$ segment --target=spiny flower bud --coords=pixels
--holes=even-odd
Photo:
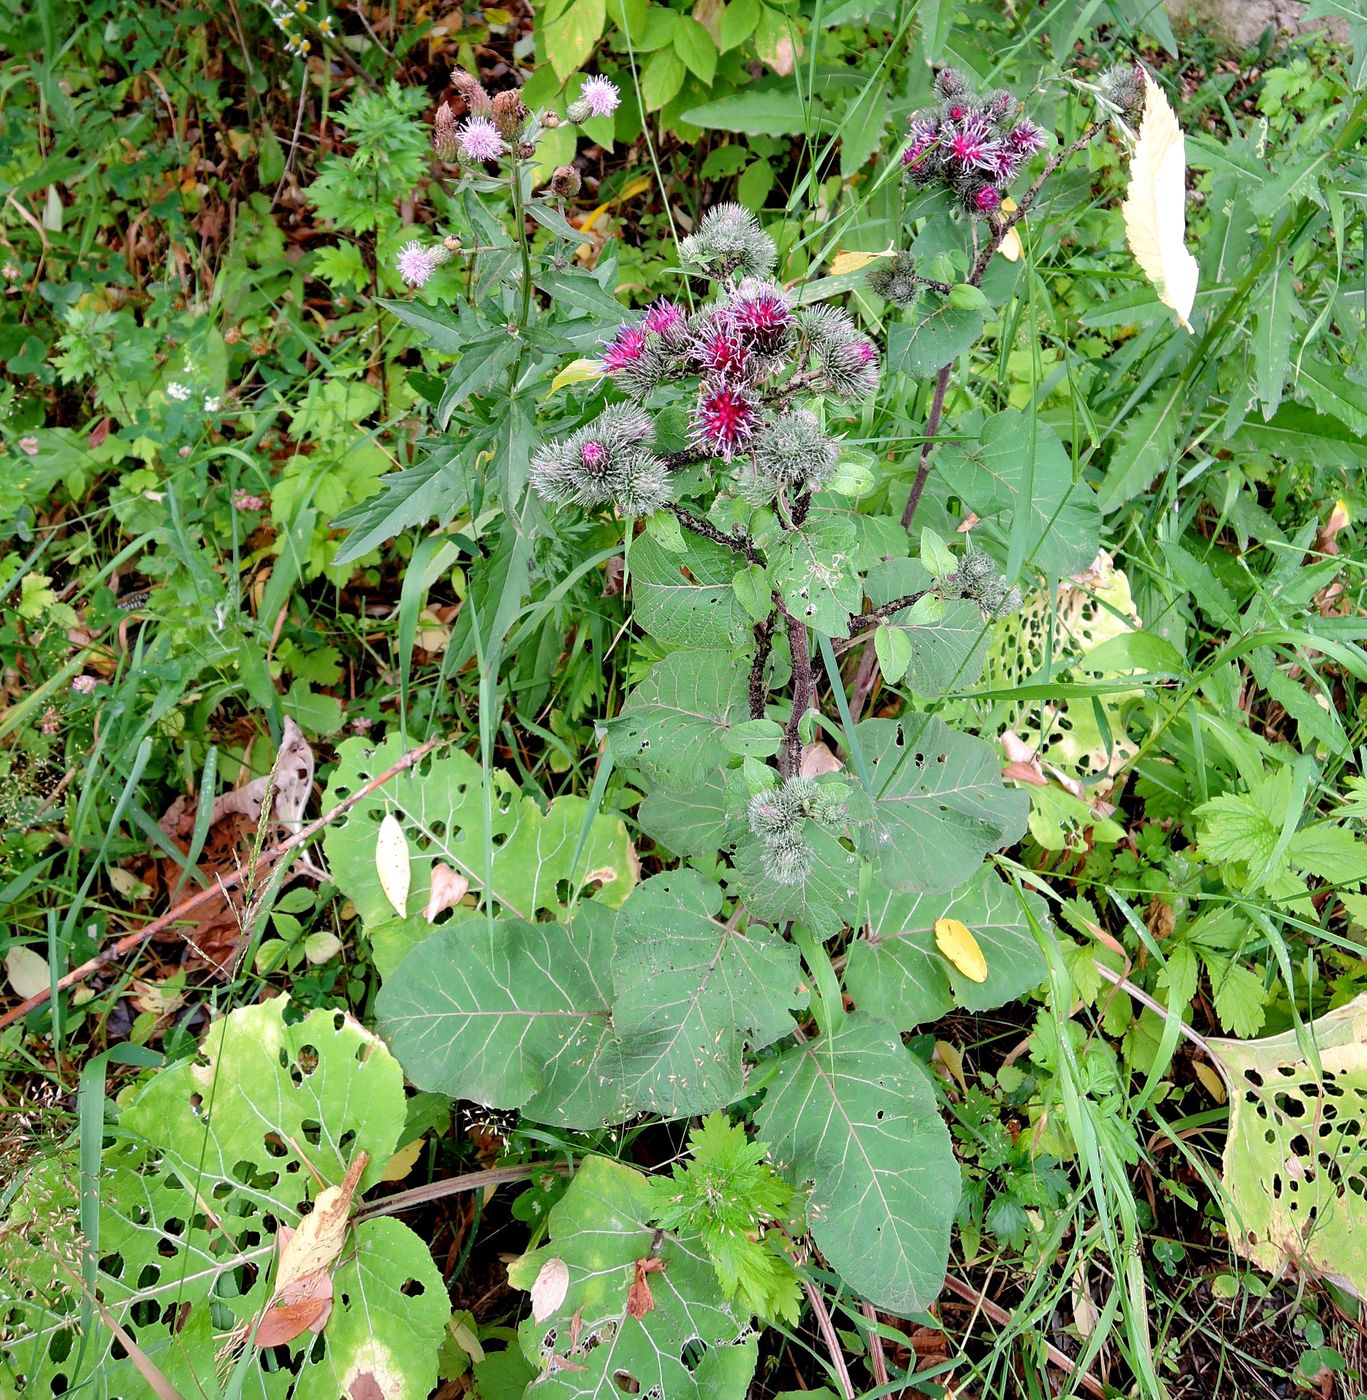
[[[763,231],[754,215],[739,204],[727,203],[713,207],[704,214],[695,232],[684,239],[680,246],[681,261],[694,265],[713,278],[765,276],[772,272],[777,263],[777,246]]]
[[[613,503],[625,516],[652,513],[670,498],[671,483],[664,463],[644,446],[654,433],[650,418],[632,405],[614,405],[605,410],[598,419],[562,440],[541,445],[531,462],[530,482],[541,497],[556,504],[576,504],[589,509]]]
[[[766,481],[770,489],[766,494],[772,497],[775,488],[799,485],[806,490],[819,491],[834,473],[839,459],[838,446],[824,433],[817,415],[806,409],[799,408],[778,414],[765,423],[757,434],[753,446],[754,468],[757,477]]]
[[[1146,77],[1143,67],[1135,63],[1115,65],[1104,71],[1098,79],[1098,87],[1103,97],[1113,106],[1119,110],[1126,123],[1136,128],[1142,116],[1145,101]]]
[[[499,134],[506,141],[513,142],[519,137],[530,113],[517,90],[513,89],[498,93],[491,100],[491,115],[493,123]]]
[[[489,116],[492,110],[491,98],[478,79],[458,66],[451,74],[451,82],[460,97],[465,101],[468,114],[472,116]]]
[[[535,156],[536,148],[534,143],[527,141],[519,141],[516,146],[518,156],[523,159],[530,159]]]
[[[449,104],[443,101],[438,108],[434,118],[432,140],[434,151],[438,159],[447,163],[455,162],[459,153],[456,118]]]
[[[799,837],[765,848],[765,871],[777,884],[790,885],[800,884],[809,873],[814,859],[813,853]]]
[[[866,280],[870,289],[874,294],[895,305],[905,307],[914,302],[920,294],[920,286],[915,273],[916,261],[914,255],[908,251],[898,251],[887,264],[874,267],[868,274]]]
[[[945,67],[937,74],[933,84],[933,90],[937,98],[948,100],[970,93],[970,85],[967,76],[959,69],[952,67]]]
[[[747,811],[748,823],[752,832],[765,844],[775,844],[800,833],[807,816],[807,806],[816,790],[815,780],[795,776],[776,787],[765,790],[752,798]]]
[[[553,172],[549,184],[552,193],[561,198],[569,199],[575,197],[582,189],[582,181],[578,171],[573,165],[562,165]]]

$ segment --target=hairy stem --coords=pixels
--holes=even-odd
[[[772,651],[777,609],[770,616],[755,627],[756,652],[749,675],[748,691],[750,717],[757,720],[763,717],[767,695],[767,687],[765,683],[765,673]]]
[[[899,597],[851,619],[848,629],[848,637],[857,638],[859,634],[877,626],[882,621],[900,611],[912,606],[931,591],[927,589]]]
[[[747,537],[742,534],[726,534],[701,517],[674,502],[666,507],[684,527],[701,536],[743,555],[750,563],[761,564],[762,560]]]
[[[530,309],[532,290],[532,275],[529,242],[526,229],[526,221],[521,188],[521,162],[514,150],[510,159],[512,200],[514,209],[514,219],[519,245],[522,271],[518,325],[523,331],[527,327]]]
[[[784,779],[793,777],[799,772],[801,758],[800,721],[812,704],[814,691],[813,674],[806,626],[790,615],[786,621],[792,659],[793,683],[792,711],[785,733],[780,756],[780,770]]]

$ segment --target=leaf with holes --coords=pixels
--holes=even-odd
[[[774,1162],[795,1184],[812,1183],[808,1207],[812,1234],[823,1255],[843,1281],[878,1307],[904,1316],[927,1306],[940,1292],[948,1251],[950,1226],[959,1197],[959,1173],[928,1076],[903,1045],[895,1028],[886,1021],[855,1013],[831,1035],[806,1042],[785,1053],[756,1118],[759,1131],[770,1143]]]
[[[501,1109],[520,1109],[536,1121],[583,1129],[623,1121],[632,1111],[624,1090],[624,1074],[610,1013],[614,915],[608,908],[588,900],[580,905],[570,925],[475,919],[442,931],[417,946],[386,981],[375,1003],[379,1025],[414,1084]]]
[[[1268,1272],[1280,1274],[1290,1266],[1308,1276],[1326,1277],[1362,1297],[1367,1296],[1367,1176],[1363,1170],[1361,1141],[1367,1121],[1367,994],[1307,1024],[1299,1037],[1294,1029],[1259,1041],[1212,1041],[1228,1072],[1231,1115],[1223,1162],[1223,1182],[1231,1201],[1229,1236],[1237,1252]]]
[[[769,577],[790,615],[811,628],[831,637],[846,635],[851,615],[859,609],[862,596],[860,581],[853,568],[856,534],[854,525],[846,518],[817,518],[799,531],[788,532],[769,566]]]
[[[936,700],[950,690],[965,690],[979,678],[986,655],[990,628],[977,604],[964,598],[945,601],[939,620],[933,623],[920,622],[910,607],[892,615],[883,626],[892,629],[910,645],[910,661],[904,672],[906,686],[919,695]],[[932,587],[932,577],[918,560],[893,558],[870,569],[865,579],[865,591],[875,607]]]
[[[389,975],[410,949],[434,931],[422,910],[431,902],[433,878],[448,885],[453,874],[464,877],[473,891],[486,892],[503,912],[529,920],[545,913],[561,917],[573,893],[594,892],[601,901],[620,904],[636,881],[636,862],[622,820],[600,812],[591,816],[586,800],[571,795],[554,800],[544,813],[501,769],[488,774],[468,754],[453,750],[427,759],[361,800],[325,832],[324,847],[334,879],[355,906],[376,947],[376,962],[383,977]],[[344,742],[324,800],[329,808],[396,763],[405,751],[401,737],[395,736],[374,747],[357,738]],[[376,839],[387,810],[395,816],[408,852],[411,877],[407,920],[399,921],[376,876]],[[486,815],[483,786],[487,779],[491,787]]]
[[[298,1227],[320,1190],[310,1169],[335,1186],[362,1151],[371,1159],[356,1195],[375,1182],[398,1144],[406,1113],[401,1068],[378,1039],[341,1012],[315,1011],[289,1024],[285,997],[234,1011],[211,1026],[198,1056],[161,1071],[123,1109],[101,1161],[96,1290],[102,1304],[183,1395],[199,1394],[228,1329],[242,1337],[272,1295],[278,1229]],[[279,1366],[280,1350],[250,1354],[243,1396],[317,1400],[364,1391],[367,1374],[389,1397],[425,1397],[436,1379],[436,1354],[450,1310],[443,1283],[423,1242],[401,1222],[385,1219],[353,1223],[332,1276],[334,1306],[319,1337],[307,1333],[288,1344],[289,1365]],[[131,1361],[112,1352],[113,1336],[97,1326],[83,1345],[75,1333],[81,1300],[73,1163],[58,1156],[35,1170],[20,1190],[0,1241],[0,1275],[30,1283],[32,1302],[8,1306],[6,1365],[24,1379],[26,1393],[121,1397],[147,1393]],[[53,1253],[37,1264],[29,1238],[50,1240]]]
[[[518,1328],[522,1351],[542,1373],[527,1391],[543,1400],[620,1400],[625,1392],[644,1400],[743,1400],[754,1365],[754,1345],[741,1342],[750,1318],[735,1313],[723,1296],[710,1260],[695,1237],[657,1234],[649,1222],[652,1196],[645,1176],[623,1164],[590,1155],[549,1215],[549,1243],[509,1266],[509,1282],[528,1292],[549,1258],[563,1259],[570,1281],[560,1306],[539,1321],[528,1316]],[[630,1304],[639,1261],[654,1258],[662,1265],[649,1274],[654,1307],[636,1316]],[[736,1366],[737,1353],[749,1363]]]
[[[795,1025],[789,1009],[805,1007],[807,997],[797,991],[802,977],[795,946],[757,924],[744,933],[716,921],[722,892],[690,870],[655,876],[638,887],[618,914],[616,938],[614,1024],[623,1044],[624,1070],[634,1102],[666,1117],[703,1114],[733,1102],[744,1093],[744,1046],[759,1050],[791,1033]]]
[[[880,886],[870,891],[860,921],[869,931],[850,945],[845,984],[859,1009],[887,1020],[904,1032],[941,1017],[957,1004],[973,1011],[987,1010],[1023,995],[1042,981],[1047,969],[1030,921],[1048,927],[1044,902],[1034,893],[1021,894],[990,867],[983,867],[967,883],[949,892],[898,894]],[[943,919],[958,919],[972,931],[986,958],[987,978],[980,984],[962,975],[937,947],[935,924]]]
[[[1016,840],[1025,831],[1028,797],[1002,784],[998,752],[986,741],[952,730],[932,716],[910,713],[897,720],[870,720],[857,725],[856,738],[869,764],[874,796],[874,821],[858,829],[861,848],[874,865],[875,877],[895,891],[950,889],[966,881],[978,870],[984,857]]]

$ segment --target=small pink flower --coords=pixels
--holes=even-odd
[[[1013,148],[1024,155],[1032,154],[1042,149],[1045,143],[1045,137],[1042,129],[1029,120],[1022,120],[1009,133],[1008,140]]]
[[[350,721],[350,727],[353,732],[357,734],[366,734],[371,728],[374,722],[371,718],[363,716],[358,716]]]
[[[420,241],[414,240],[404,245],[398,255],[396,262],[397,272],[404,283],[414,288],[421,288],[430,277],[438,265],[438,261],[431,250],[425,248]]]
[[[46,735],[53,735],[59,733],[61,729],[61,716],[56,707],[48,707],[43,714],[40,724],[40,732]]]
[[[964,123],[962,127],[951,135],[948,144],[948,154],[966,170],[977,169],[991,169],[998,145],[991,139],[991,134],[986,122],[975,118]]]
[[[966,114],[966,109],[961,105],[956,104],[949,108],[949,116],[954,122],[962,121]]]
[[[997,146],[990,168],[991,175],[1003,185],[1009,185],[1019,171],[1021,156],[1007,146]]]
[[[588,104],[593,116],[610,116],[620,104],[620,96],[618,86],[602,76],[594,75],[586,79],[581,90],[580,99]]]
[[[488,117],[476,116],[467,119],[458,130],[456,139],[461,154],[467,161],[480,162],[496,159],[504,153],[505,145],[492,120]]]
[[[670,335],[682,327],[686,318],[682,308],[666,298],[660,298],[651,305],[647,311],[643,324],[647,332],[662,336]]]
[[[27,436],[18,440],[17,446],[22,452],[31,457],[37,456],[39,449],[39,442],[37,438],[33,436]]]
[[[620,371],[641,358],[646,348],[646,330],[643,326],[623,325],[607,344],[601,357],[605,372],[611,374]]]
[[[98,678],[88,674],[82,674],[73,678],[71,687],[74,694],[89,695],[95,691],[98,683]]]
[[[243,488],[238,488],[234,493],[232,500],[233,507],[240,511],[260,511],[265,507],[266,503],[263,497],[250,494]]]
[[[940,135],[937,124],[933,120],[919,117],[911,122],[908,129],[909,144],[902,156],[903,165],[908,166],[920,163],[928,152],[938,144]]]
[[[752,439],[759,422],[759,400],[754,391],[742,383],[725,380],[716,380],[703,383],[693,420],[692,439],[696,446],[729,462]]]

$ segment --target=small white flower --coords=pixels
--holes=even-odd
[[[205,396],[203,403],[203,411],[210,414],[218,412],[222,405],[222,401],[220,397],[216,395]]]
[[[177,381],[169,384],[166,391],[168,396],[180,402],[185,402],[189,400],[192,392],[189,386]]]

